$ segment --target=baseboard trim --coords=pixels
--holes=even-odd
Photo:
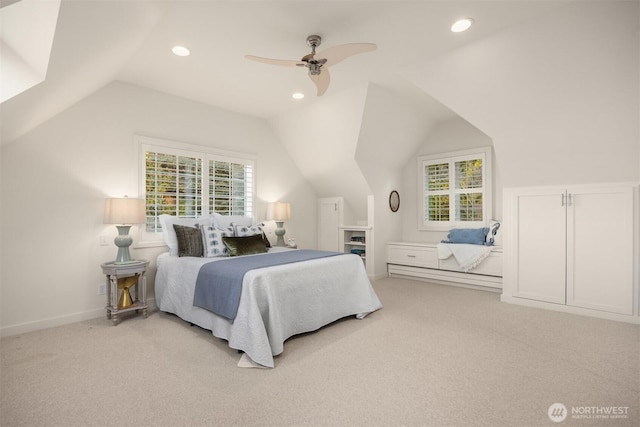
[[[369,277],[371,281],[375,281],[384,279],[390,276],[387,274],[389,273],[385,272],[384,273],[372,276]]]
[[[523,306],[566,313],[575,315],[579,315],[633,324],[640,324],[640,317],[633,315],[627,315],[608,312],[571,306],[545,302],[509,296],[503,293],[500,298],[502,302]]]
[[[4,337],[13,336],[21,334],[50,328],[78,322],[99,318],[104,316],[106,319],[106,312],[104,308],[100,308],[84,312],[74,313],[46,319],[18,324],[10,326],[4,326],[0,328],[0,337]],[[154,310],[156,306],[154,297],[147,300],[148,308],[150,310]]]
[[[422,277],[418,276],[394,273],[389,273],[387,277],[394,278],[403,279],[423,282],[433,284],[457,287],[490,292],[499,294],[501,290],[493,287],[489,287],[485,286],[452,281],[435,279],[426,277]]]
[[[436,281],[457,286],[464,285],[468,285],[480,288],[491,288],[498,292],[502,292],[502,277],[459,272],[421,267],[408,266],[388,263],[388,272],[389,276],[396,277],[402,276],[417,279],[424,279],[427,281]]]

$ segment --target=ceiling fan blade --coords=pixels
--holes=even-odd
[[[376,50],[378,45],[371,43],[352,43],[350,44],[346,44],[334,46],[316,54],[318,57],[327,59],[326,67],[334,65],[340,62],[350,56]]]
[[[317,88],[317,96],[322,96],[326,91],[329,85],[330,81],[330,75],[329,70],[325,68],[320,74],[312,75],[309,71],[309,78],[313,81]]]
[[[306,64],[300,61],[294,60],[285,60],[265,58],[251,55],[245,55],[245,58],[251,60],[272,65],[283,66],[303,66]]]

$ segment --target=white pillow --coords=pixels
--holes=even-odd
[[[213,222],[215,223],[211,224],[220,229],[226,229],[234,224],[248,227],[253,225],[253,218],[244,216],[228,216],[222,215],[218,213],[213,213]]]
[[[499,240],[500,235],[498,232],[501,224],[500,221],[491,219],[489,222],[489,230],[486,236],[486,245],[492,246],[493,245],[501,245],[501,239]]]
[[[174,224],[193,227],[210,226],[213,224],[213,217],[209,215],[203,216],[199,218],[184,218],[165,214],[159,215],[159,218],[163,232],[163,238],[165,243],[169,249],[169,254],[173,256],[178,256],[178,240],[173,225]]]
[[[222,237],[232,237],[234,233],[232,229],[220,229],[213,226],[203,226],[201,228],[204,252],[204,257],[228,256],[229,252],[223,241]]]
[[[263,228],[264,224],[262,223],[247,226],[247,225],[238,224],[233,221],[232,225],[234,233],[234,236],[239,237],[243,237],[257,235],[262,235],[264,231]]]

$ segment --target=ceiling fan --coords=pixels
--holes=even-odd
[[[246,58],[255,61],[274,65],[283,66],[305,67],[309,69],[308,74],[311,79],[317,87],[317,96],[322,96],[328,88],[330,81],[329,67],[338,63],[350,56],[378,49],[376,45],[372,43],[355,43],[339,45],[331,47],[317,54],[319,58],[316,58],[316,49],[321,43],[321,36],[317,35],[311,35],[307,37],[307,45],[311,47],[312,51],[298,60],[285,60],[265,58],[249,55],[245,55]]]

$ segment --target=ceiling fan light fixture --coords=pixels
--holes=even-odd
[[[463,32],[469,29],[473,23],[474,22],[472,18],[462,18],[453,23],[451,27],[451,31],[455,33]]]
[[[292,94],[292,98],[298,100],[302,99],[306,96],[304,94],[300,92],[297,92]]]
[[[186,47],[177,45],[172,48],[172,52],[176,55],[178,56],[185,57],[190,55],[190,50],[187,48]]]

